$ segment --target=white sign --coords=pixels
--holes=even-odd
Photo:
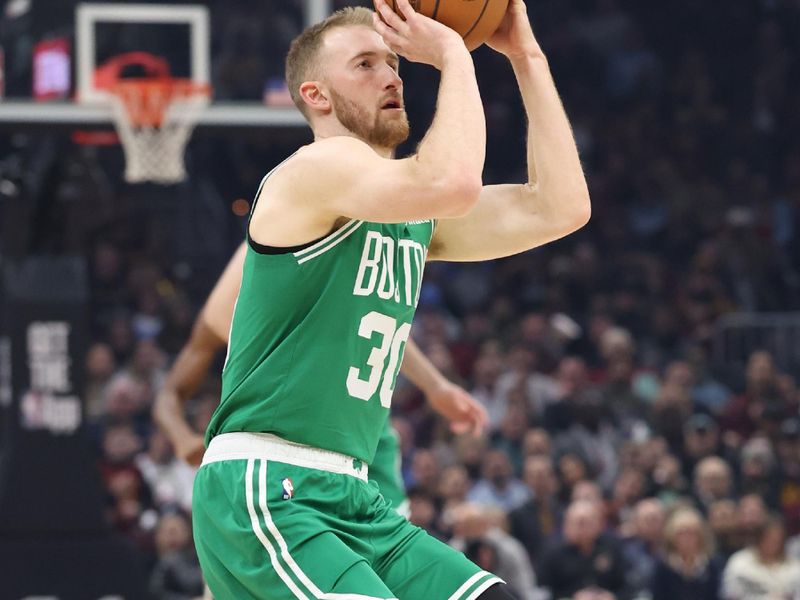
[[[80,399],[75,395],[70,377],[71,358],[69,354],[69,337],[72,326],[67,322],[59,321],[31,322],[27,331],[27,349],[30,378],[29,390],[22,396],[20,415],[23,426],[29,429],[46,429],[55,434],[71,434],[81,425],[81,408]]]

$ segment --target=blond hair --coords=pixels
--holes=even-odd
[[[700,552],[707,558],[714,553],[714,542],[710,530],[701,514],[696,509],[688,507],[680,507],[675,510],[669,518],[664,530],[664,543],[668,555],[675,553],[675,538],[679,530],[688,526],[696,529],[701,542]]]
[[[313,78],[317,73],[316,69],[319,57],[319,51],[323,43],[325,34],[332,29],[339,27],[352,26],[364,26],[373,28],[372,11],[363,7],[346,7],[335,12],[321,22],[307,28],[292,41],[286,60],[286,80],[292,100],[305,117],[309,118],[308,108],[300,95],[299,88],[301,84]]]

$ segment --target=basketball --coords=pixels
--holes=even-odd
[[[414,10],[446,25],[453,29],[461,35],[467,48],[471,51],[483,44],[497,29],[505,15],[509,0],[409,0]],[[396,0],[391,0],[390,4],[394,11],[399,13],[396,4]]]

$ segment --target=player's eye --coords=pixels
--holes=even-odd
[[[366,60],[362,60],[358,65],[359,68],[369,68],[372,66],[371,65],[370,61]]]

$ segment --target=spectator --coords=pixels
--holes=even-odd
[[[659,458],[652,473],[653,483],[656,488],[658,497],[666,504],[670,504],[688,492],[689,485],[682,473],[681,464],[678,458],[671,454],[666,454]]]
[[[171,512],[163,515],[159,520],[156,530],[155,539],[158,558],[150,579],[150,593],[160,600],[196,600],[202,597],[204,585],[200,565],[191,540],[191,530],[186,516],[179,512]]]
[[[575,486],[580,482],[590,479],[590,475],[588,467],[582,455],[575,452],[568,452],[557,458],[557,470],[560,483],[561,499],[562,503],[569,503]]]
[[[639,469],[631,467],[622,471],[615,481],[610,499],[607,505],[608,517],[612,525],[617,525],[626,522],[630,519],[635,504],[642,499],[645,493],[645,478],[643,474]]]
[[[506,453],[499,450],[492,450],[486,456],[483,466],[483,477],[472,488],[468,494],[468,500],[474,503],[498,507],[509,512],[516,509],[528,500],[530,493],[523,483],[514,477],[511,463]]]
[[[479,557],[490,557],[496,568],[493,572],[503,579],[516,594],[520,600],[533,600],[536,585],[535,576],[521,543],[509,535],[502,528],[503,512],[487,507],[468,503],[453,508],[450,515],[453,533],[453,537],[448,544],[461,551],[471,550]],[[490,546],[491,551],[470,545],[476,542]]]
[[[627,580],[627,587],[635,597],[642,595],[649,590],[661,552],[662,552],[665,516],[661,502],[653,498],[648,498],[639,501],[636,505],[631,520],[631,534],[623,543],[623,552],[628,568],[626,576]]]
[[[778,401],[779,396],[778,373],[771,354],[765,351],[756,351],[751,354],[748,360],[746,371],[746,388],[743,394],[734,399],[724,416],[725,428],[737,434],[740,439],[747,439],[756,431],[767,406]]]
[[[484,344],[480,355],[475,362],[473,369],[473,376],[474,386],[469,393],[479,399],[486,408],[488,413],[490,430],[495,431],[499,426],[508,409],[508,397],[503,390],[498,388],[499,381],[503,371],[503,356],[498,344]]]
[[[693,491],[696,503],[703,512],[707,511],[709,506],[715,501],[731,497],[733,490],[733,484],[730,466],[722,459],[716,456],[711,456],[700,461],[694,470],[694,486]]]
[[[696,510],[688,508],[679,508],[668,519],[664,534],[665,554],[657,563],[651,585],[652,600],[717,600],[719,596],[719,589],[721,574],[721,565],[713,555],[711,535],[702,517]]]
[[[532,455],[526,459],[524,468],[523,481],[530,491],[531,498],[524,504],[510,513],[509,518],[511,534],[523,544],[534,567],[538,567],[546,543],[561,527],[563,516],[561,507],[558,501],[558,484],[552,460],[547,456]]]
[[[676,383],[665,383],[661,388],[653,405],[651,420],[653,428],[657,434],[665,439],[673,452],[680,455],[683,445],[683,427],[692,414],[692,403],[688,392],[683,386]]]
[[[406,482],[411,486],[420,488],[424,490],[433,497],[436,493],[440,475],[440,470],[438,461],[435,455],[432,451],[425,449],[418,449],[414,454],[412,464],[412,477],[410,482]]]
[[[587,501],[595,504],[600,507],[605,526],[605,519],[607,512],[606,505],[601,488],[598,483],[592,480],[583,480],[576,483],[572,490],[570,499],[570,503],[581,501]]]
[[[150,400],[146,386],[140,381],[125,372],[121,372],[113,376],[105,390],[104,415],[104,421],[109,424],[129,424],[134,425],[139,429],[147,429],[146,425],[149,418],[148,408]]]
[[[470,488],[470,480],[466,469],[460,463],[446,467],[442,472],[441,479],[438,491],[438,495],[443,504],[443,509],[466,502],[467,495]]]
[[[576,399],[592,391],[585,362],[577,357],[564,357],[559,364],[555,379],[556,396],[552,401],[547,403],[543,417],[545,428],[550,432],[559,433],[568,429],[573,423],[575,419],[575,405],[578,403]]]
[[[139,454],[136,458],[135,462],[150,490],[156,506],[160,508],[165,505],[177,505],[188,514],[191,510],[191,500],[195,469],[175,457],[168,439],[160,430],[156,430],[150,436],[147,452]]]
[[[471,480],[476,481],[481,477],[482,471],[482,464],[487,450],[488,442],[485,437],[473,436],[466,435],[457,437],[454,444],[455,450],[455,455],[458,463],[464,466]]]
[[[563,541],[555,545],[544,557],[540,574],[540,582],[551,591],[553,598],[557,599],[576,595],[582,591],[598,588],[611,593],[619,600],[627,598],[625,575],[627,568],[618,542],[611,537],[602,534],[603,525],[599,508],[594,502],[578,501],[569,506],[565,514],[563,530]]]
[[[751,494],[740,498],[737,508],[737,514],[738,528],[740,533],[742,546],[749,546],[755,544],[757,538],[760,534],[769,519],[769,511],[763,499],[759,495]]]
[[[109,344],[98,342],[91,346],[87,353],[86,362],[87,381],[85,394],[86,400],[86,412],[87,418],[93,421],[99,421],[104,415],[104,401],[105,389],[111,379],[116,367],[114,355]]]
[[[739,493],[744,494],[754,494],[763,498],[767,505],[772,508],[777,508],[778,502],[777,498],[776,461],[770,442],[766,438],[757,437],[749,440],[743,445],[740,455],[740,474]]]
[[[523,453],[525,458],[534,455],[551,455],[552,447],[550,436],[546,430],[540,427],[527,429],[523,441]]]
[[[438,525],[436,521],[437,510],[434,498],[428,492],[421,488],[412,488],[407,491],[409,506],[409,513],[408,518],[410,522],[424,529],[433,535],[440,539],[444,539],[444,533],[438,530]]]
[[[781,425],[779,438],[776,444],[780,473],[778,477],[778,494],[780,509],[790,535],[795,537],[800,531],[800,420],[793,418],[784,421]]]
[[[610,412],[601,395],[595,391],[586,392],[568,399],[572,416],[572,423],[567,430],[558,435],[556,439],[556,447],[563,452],[578,452],[587,459],[588,465],[604,489],[610,489],[617,475],[618,468],[617,451],[619,444],[619,432],[615,429]]]
[[[499,430],[492,435],[491,442],[493,448],[505,452],[511,461],[513,472],[517,475],[522,474],[523,454],[523,439],[528,427],[527,413],[524,405],[521,401],[509,404],[506,414],[501,423]]]
[[[722,559],[727,561],[733,553],[742,548],[743,544],[741,530],[737,514],[737,505],[734,500],[724,499],[715,501],[710,505],[708,513],[709,526],[716,542],[717,552]]]
[[[726,409],[731,399],[732,395],[729,389],[713,376],[709,369],[708,361],[705,351],[701,348],[696,346],[689,349],[688,355],[693,371],[693,378],[694,386],[691,392],[692,399],[700,410],[705,410],[716,416],[721,415]]]
[[[683,430],[683,455],[685,468],[684,472],[687,476],[691,474],[697,464],[702,460],[710,456],[721,454],[720,433],[719,428],[713,418],[706,414],[698,413],[691,416],[686,423]]]
[[[787,556],[785,549],[786,531],[782,521],[776,518],[770,518],[758,533],[755,543],[736,553],[730,559],[723,574],[723,599],[728,600],[766,600],[776,598],[800,598],[800,562]]]

